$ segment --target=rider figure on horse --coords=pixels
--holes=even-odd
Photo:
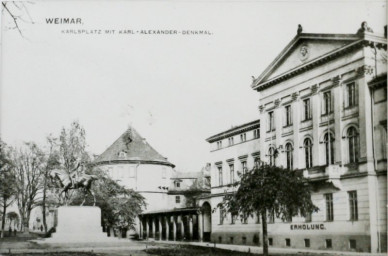
[[[75,189],[76,188],[79,177],[78,169],[81,165],[81,164],[79,161],[76,166],[70,173],[70,179],[72,183],[72,185]]]

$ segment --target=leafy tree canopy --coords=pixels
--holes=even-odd
[[[121,185],[116,181],[112,179],[102,170],[97,168],[87,170],[89,174],[97,175],[98,179],[92,186],[92,190],[94,191],[96,198],[96,206],[100,207],[102,211],[102,217],[106,225],[116,227],[122,229],[135,229],[135,224],[136,216],[141,213],[142,209],[146,207],[145,200],[143,196],[131,189],[128,189]],[[71,204],[78,205],[84,200],[84,195],[82,193],[78,192]],[[93,198],[89,196],[86,201],[86,205],[93,205]]]
[[[312,203],[310,192],[311,190],[308,181],[303,177],[302,172],[285,169],[281,167],[272,166],[264,164],[253,169],[243,174],[239,174],[241,180],[231,185],[237,188],[237,192],[226,194],[223,201],[218,206],[218,207],[234,214],[240,213],[242,218],[256,214],[261,215],[262,223],[263,245],[263,251],[264,255],[268,255],[267,227],[267,221],[266,217],[267,213],[276,214],[274,215],[283,220],[289,219],[290,217],[299,215],[304,216],[319,209]]]

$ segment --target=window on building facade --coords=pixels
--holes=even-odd
[[[325,115],[330,114],[332,111],[331,106],[332,102],[331,95],[331,91],[328,91],[323,93],[323,99],[322,114]]]
[[[351,83],[346,85],[346,96],[345,107],[347,108],[351,108],[355,106],[356,106],[356,90],[355,83],[353,82]]]
[[[275,212],[273,211],[271,212],[269,212],[267,216],[267,222],[270,223],[274,223],[275,221]]]
[[[329,193],[324,195],[325,196],[326,212],[326,221],[333,221],[334,219],[333,202],[333,194],[331,193]]]
[[[181,202],[181,200],[180,196],[176,196],[175,198],[176,204],[180,204]]]
[[[308,248],[310,247],[310,239],[304,239],[305,247]]]
[[[217,149],[221,149],[222,147],[222,141],[217,141]]]
[[[254,158],[254,166],[255,168],[259,168],[260,166],[261,161],[260,156],[258,156]]]
[[[219,182],[219,186],[222,186],[223,184],[223,175],[222,166],[219,166],[217,167],[218,169]]]
[[[269,246],[273,246],[273,238],[268,238],[268,240]]]
[[[285,219],[284,218],[283,222],[292,222],[292,216],[291,215],[287,215]]]
[[[350,127],[347,131],[348,142],[349,148],[349,162],[351,163],[355,163],[358,161],[359,147],[359,137],[357,131],[354,127]]]
[[[175,184],[177,188],[180,188],[180,182],[176,182],[176,184]]]
[[[285,239],[286,245],[288,247],[292,246],[291,245],[291,240],[288,238]]]
[[[245,142],[246,140],[246,133],[242,133],[244,134],[240,134],[240,138],[241,142]]]
[[[220,216],[219,214],[219,224],[222,225],[224,221],[224,212],[221,208],[219,211]]]
[[[349,202],[350,220],[353,221],[357,221],[358,219],[358,208],[357,195],[357,191],[349,191],[348,194],[349,198]]]
[[[243,176],[247,171],[247,162],[246,161],[242,161],[241,164]]]
[[[289,105],[285,107],[285,126],[289,126],[292,125],[292,112],[291,105]]]
[[[276,160],[276,151],[277,151],[274,147],[270,147],[268,154],[269,158],[269,163],[272,167],[273,166],[277,163],[275,162]]]
[[[235,224],[237,219],[238,215],[237,213],[231,213],[231,224]]]
[[[312,119],[311,118],[311,105],[309,97],[308,99],[303,100],[303,121],[308,120]]]
[[[255,223],[258,224],[259,224],[261,220],[260,221],[261,215],[258,213],[256,213],[255,216]]]
[[[230,184],[233,184],[234,182],[234,175],[235,177],[234,168],[234,164],[230,164],[229,166],[230,172]]]
[[[257,129],[253,131],[254,135],[254,137],[255,139],[260,138],[260,129]]]
[[[324,137],[325,148],[326,158],[326,165],[334,164],[334,160],[335,142],[334,136],[330,133],[326,133]],[[329,139],[330,136],[330,141]]]
[[[349,245],[350,249],[357,249],[357,247],[356,240],[354,239],[350,239],[349,241]]]
[[[232,146],[234,143],[234,139],[235,138],[231,137],[229,139],[228,137],[229,146]]]
[[[270,112],[268,112],[268,131],[272,131],[275,130],[274,117],[274,112],[272,111]]]
[[[325,245],[326,243],[326,248],[332,248],[332,240],[330,239],[326,239],[325,243],[326,241]]]
[[[248,215],[242,215],[241,219],[242,218],[241,220],[242,224],[248,224]]]
[[[287,168],[288,170],[292,170],[293,168],[293,147],[291,143],[287,143],[285,147],[286,151],[287,164]]]
[[[311,222],[312,220],[312,213],[311,212],[307,212],[305,218],[305,222]]]
[[[305,160],[306,168],[311,168],[313,166],[312,161],[312,142],[310,138],[306,138],[304,141]]]

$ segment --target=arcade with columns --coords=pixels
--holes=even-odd
[[[184,208],[176,209],[165,211],[146,212],[139,215],[139,234],[141,239],[150,239],[172,241],[210,241],[211,225],[211,209],[209,203],[205,202],[202,207]]]

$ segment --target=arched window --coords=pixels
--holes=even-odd
[[[324,137],[325,148],[326,156],[326,165],[333,164],[334,164],[334,140],[335,140],[333,135],[329,133],[326,133]],[[330,140],[327,138],[330,137]]]
[[[287,143],[285,147],[286,151],[287,163],[287,169],[292,170],[293,168],[293,147],[291,143]]]
[[[304,141],[305,156],[306,169],[307,168],[311,168],[312,166],[312,142],[310,138],[306,138]]]
[[[277,151],[274,147],[270,147],[268,154],[269,158],[269,163],[272,167],[273,166],[276,164],[275,161],[276,156],[277,152],[275,151]]]
[[[358,158],[359,152],[359,137],[357,131],[354,127],[350,127],[347,131],[348,142],[349,146],[349,163],[356,163]]]

